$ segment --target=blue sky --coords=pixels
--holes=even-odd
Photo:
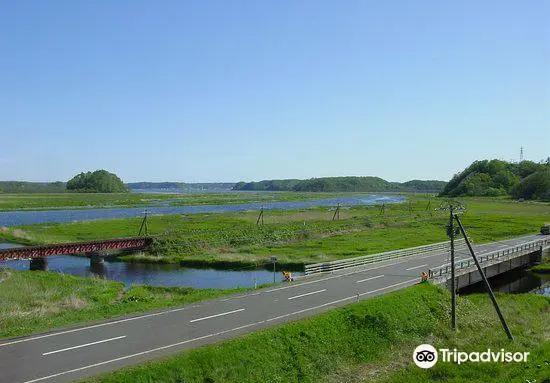
[[[550,155],[550,1],[266,1],[176,1],[102,0],[58,1],[0,0],[0,180],[64,181],[81,171],[103,168],[116,173],[125,181],[165,181],[208,182],[351,175],[375,175],[393,181],[416,179],[449,179],[475,159],[498,158],[517,161],[521,145],[527,159],[538,161]]]

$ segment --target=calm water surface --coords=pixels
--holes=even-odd
[[[490,278],[489,280],[492,290],[504,293],[533,293],[550,296],[550,275],[546,274],[540,274],[534,273],[526,269],[515,269]],[[461,289],[458,292],[462,294],[479,293],[486,293],[486,288],[483,282],[479,282],[465,288]]]
[[[335,206],[339,203],[346,206],[383,204],[388,203],[400,203],[405,201],[406,197],[397,195],[366,195],[364,196],[354,196],[307,201],[276,202],[266,203],[254,203],[232,204],[185,206],[154,206],[131,208],[61,210],[37,211],[20,211],[0,212],[0,227],[46,223],[64,223],[97,219],[132,218],[142,216],[145,209],[151,214],[155,215],[162,214],[184,214],[237,212],[251,210],[259,210],[263,205],[265,210],[288,210],[328,206]]]
[[[90,266],[90,261],[87,257],[65,256],[48,256],[48,270],[78,276],[93,276],[123,282],[127,285],[138,284],[171,287],[218,288],[251,287],[262,284],[273,282],[273,272],[265,269],[255,269],[249,268],[237,270],[228,270],[204,269],[181,267],[177,265],[137,264],[118,261],[105,261],[103,265]],[[30,260],[12,260],[0,262],[0,266],[20,270],[29,270]],[[0,248],[16,247],[16,245],[0,243]],[[281,272],[276,272],[275,277],[277,282],[282,280]],[[303,275],[299,272],[293,272],[294,275]]]

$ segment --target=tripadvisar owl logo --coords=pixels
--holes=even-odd
[[[416,365],[421,368],[427,369],[433,367],[437,362],[438,358],[438,354],[436,349],[432,345],[426,344],[422,344],[415,349],[413,353],[413,360]]]

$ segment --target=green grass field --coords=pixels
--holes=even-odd
[[[50,330],[62,326],[115,317],[120,315],[177,305],[183,305],[201,300],[214,298],[231,293],[245,291],[248,289],[230,289],[226,290],[214,289],[173,288],[143,286],[133,286],[126,290],[122,283],[93,278],[84,278],[50,272],[16,271],[0,268],[0,338],[25,335],[35,332]]]
[[[442,288],[426,284],[422,284],[295,322],[256,332],[214,345],[207,346],[86,380],[90,382],[118,383],[131,381],[136,383],[217,382],[314,382],[352,383],[368,381],[413,383],[430,381],[465,382],[547,382],[550,377],[550,298],[536,295],[497,295],[516,340],[513,344],[507,340],[488,297],[484,295],[461,296],[458,301],[458,315],[459,331],[454,333],[449,327],[449,293]],[[439,362],[430,370],[423,370],[412,364],[412,353],[415,347],[423,343],[433,344],[437,348],[456,348],[467,352],[505,349],[509,351],[527,351],[531,353],[527,363],[498,364],[494,363],[460,364]]]
[[[291,192],[228,192],[224,193],[205,193],[171,194],[127,193],[32,193],[8,194],[0,193],[0,211],[25,210],[42,210],[74,208],[102,208],[148,206],[162,203],[172,206],[242,203],[258,203],[296,201],[320,199],[341,196],[357,195],[358,193],[319,193],[303,192],[299,193]],[[359,193],[363,196],[368,193]]]
[[[446,240],[445,227],[448,219],[445,212],[434,210],[441,201],[412,196],[409,203],[381,206],[358,206],[342,211],[338,221],[332,221],[333,211],[323,208],[294,211],[265,211],[264,225],[256,225],[257,212],[248,212],[217,214],[199,214],[154,216],[149,218],[150,234],[161,236],[155,241],[151,254],[141,254],[125,257],[134,261],[165,262],[180,262],[186,264],[263,264],[271,256],[277,256],[282,264],[295,265],[340,259],[438,242]],[[542,223],[550,221],[550,203],[522,203],[500,199],[464,199],[467,209],[462,220],[472,239],[477,243],[492,241],[538,232]],[[55,243],[137,235],[140,223],[140,218],[78,222],[69,224],[48,224],[0,229],[0,240],[30,244]]]

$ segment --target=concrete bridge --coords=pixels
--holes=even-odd
[[[132,237],[128,238],[118,238],[103,240],[70,243],[54,244],[3,249],[0,249],[0,261],[15,259],[31,259],[30,270],[47,270],[47,257],[55,255],[63,255],[86,254],[90,257],[92,265],[103,263],[103,257],[106,256],[99,251],[114,250],[139,250],[147,248],[152,242],[152,237]]]
[[[533,235],[505,241],[491,243],[481,247],[474,247],[478,260],[487,278],[518,268],[524,267],[530,264],[540,263],[544,255],[550,253],[550,235]],[[482,281],[482,280],[474,261],[466,248],[459,248],[456,252],[455,271],[456,285],[458,289],[463,288],[472,284]],[[430,268],[428,272],[430,278],[434,283],[450,285],[451,275],[451,264],[447,263],[442,265]]]

